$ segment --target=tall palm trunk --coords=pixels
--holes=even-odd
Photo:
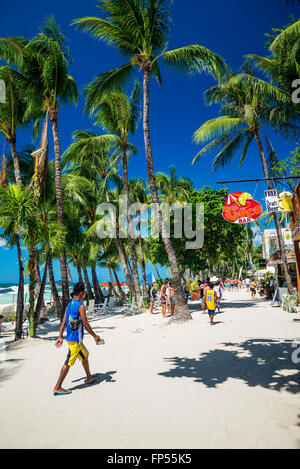
[[[247,243],[248,256],[251,268],[251,273],[253,274],[254,271],[253,266],[253,262],[251,250],[251,244],[252,244],[251,240],[249,236],[249,227],[247,223],[246,225]]]
[[[11,152],[13,161],[15,178],[16,184],[20,184],[22,183],[20,169],[19,165],[19,161],[16,149],[16,136],[12,136],[8,139],[10,146]]]
[[[108,267],[109,275],[113,293],[114,296],[117,297],[117,294],[114,286],[114,282],[113,278],[112,271],[111,267],[108,264]]]
[[[139,212],[139,222],[138,226],[139,234],[139,245],[141,261],[142,276],[143,282],[143,297],[145,301],[148,298],[147,285],[146,269],[145,264],[145,260],[143,246],[143,242],[141,232],[141,212]]]
[[[277,212],[273,212],[273,214],[277,235],[278,242],[280,251],[281,259],[283,263],[284,276],[289,294],[293,294],[293,287],[290,275],[288,269],[287,258],[283,239],[278,214]],[[262,164],[265,177],[267,180],[267,186],[269,190],[272,190],[273,188],[272,184],[269,178],[269,172],[267,166],[263,148],[262,143],[258,134],[257,129],[254,134],[258,147],[259,152]]]
[[[21,339],[22,335],[22,331],[24,308],[24,269],[22,261],[22,257],[21,252],[19,235],[17,235],[16,240],[18,256],[19,272],[19,281],[17,301],[16,321],[16,325],[15,340]],[[19,162],[16,150],[16,137],[12,136],[8,140],[10,144],[11,152],[13,160],[15,177],[16,184],[21,185],[22,182],[20,173]],[[3,177],[5,183],[6,177]]]
[[[118,228],[116,228],[116,232],[115,241],[120,259],[128,285],[130,291],[132,295],[132,297],[136,298],[136,294],[135,287],[128,269],[128,267],[124,249],[118,233]],[[108,191],[106,189],[106,199],[107,203],[110,203],[110,200]]]
[[[88,298],[89,300],[94,298],[94,296],[91,287],[88,275],[86,264],[83,261],[82,266],[82,267],[84,275],[85,283],[88,294]]]
[[[15,340],[18,340],[22,338],[23,315],[24,307],[24,269],[22,259],[22,255],[20,245],[19,235],[17,235],[16,238],[17,251],[18,255],[19,274],[19,278],[18,293],[17,300],[16,321],[15,336]]]
[[[131,264],[128,258],[127,259],[127,263],[131,277],[132,279],[133,277],[133,273]]]
[[[122,147],[122,158],[123,176],[124,194],[125,192],[127,214],[129,226],[130,228],[132,225],[132,216],[130,212],[130,200],[128,179],[127,160],[126,147],[125,143]],[[133,276],[136,294],[140,297],[140,289],[138,269],[138,265],[136,249],[134,235],[133,230],[129,229],[128,232],[131,251],[131,257]]]
[[[122,288],[117,274],[114,268],[112,268],[112,271],[114,275],[117,285],[121,298],[123,297],[124,293],[123,289]]]
[[[28,324],[29,322],[28,332],[30,337],[34,337],[35,333],[34,322],[35,300],[35,286],[36,282],[35,271],[35,259],[36,253],[34,240],[29,250],[28,270],[29,272],[29,301]]]
[[[39,317],[45,321],[49,320],[44,300],[44,295],[40,300],[40,295],[42,287],[42,281],[40,273],[39,262],[39,256],[37,251],[36,250],[35,263],[35,270],[36,286],[35,290],[36,292],[36,296],[38,299],[38,301],[41,301],[40,311],[38,311],[38,313]],[[45,267],[46,272],[47,272],[48,264],[48,257],[47,255]]]
[[[34,329],[35,333],[40,320],[41,318],[42,320],[41,312],[43,309],[43,305],[45,308],[44,301],[44,294],[47,276],[47,272],[49,260],[49,253],[47,253],[46,258],[44,271],[39,293],[36,306],[34,317]],[[45,316],[43,316],[43,319],[45,319]]]
[[[49,110],[49,115],[52,127],[52,131],[54,144],[55,162],[55,175],[56,191],[57,213],[57,219],[60,226],[64,227],[63,204],[62,194],[61,173],[61,159],[59,139],[57,123],[57,112],[54,108]],[[64,311],[70,299],[69,296],[68,271],[65,247],[62,251],[59,257],[61,274],[62,284],[62,311]]]
[[[63,312],[61,302],[60,302],[58,293],[55,281],[53,269],[52,258],[50,250],[48,252],[48,267],[49,279],[52,295],[54,306],[55,311],[57,318],[63,319]]]
[[[104,300],[102,292],[99,286],[99,282],[97,276],[96,269],[96,265],[95,265],[91,267],[92,275],[93,288],[94,290],[95,300],[96,304],[103,303]]]
[[[159,201],[156,184],[152,153],[149,123],[149,89],[150,69],[150,65],[146,64],[143,69],[144,74],[143,87],[143,123],[145,148],[149,185],[159,230],[167,253],[171,269],[175,300],[175,310],[173,318],[175,320],[180,320],[192,319],[190,312],[186,303],[181,281],[181,277],[176,257],[176,254],[169,237],[159,208]]]
[[[80,262],[78,260],[76,261],[76,265],[78,276],[78,281],[82,283],[83,283],[83,279],[82,274]]]
[[[161,280],[161,276],[160,275],[156,264],[153,264],[155,270],[158,278],[159,279]]]

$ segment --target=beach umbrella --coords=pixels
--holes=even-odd
[[[105,282],[103,282],[98,284],[100,285],[98,286],[107,287],[109,286],[109,283]]]
[[[153,283],[156,282],[156,280],[153,274],[154,273],[151,273],[147,275],[147,279],[150,285],[151,284]]]

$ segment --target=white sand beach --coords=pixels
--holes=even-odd
[[[96,346],[91,336],[85,335],[85,344],[89,351],[91,371],[104,373],[100,383],[89,386],[84,383],[84,371],[79,361],[71,368],[63,386],[73,390],[71,395],[54,397],[52,391],[67,353],[67,343],[60,349],[54,348],[59,326],[57,319],[40,326],[37,339],[27,339],[12,344],[11,326],[4,325],[0,363],[0,392],[1,448],[177,448],[300,448],[300,364],[292,362],[293,342],[300,338],[300,323],[296,314],[289,314],[259,298],[251,302],[249,293],[242,291],[238,293],[225,292],[221,313],[215,317],[216,325],[211,327],[207,315],[202,314],[198,303],[190,304],[194,320],[181,325],[171,324],[159,314],[151,315],[147,312],[133,316],[110,315],[91,320],[92,328],[106,340],[106,345]]]

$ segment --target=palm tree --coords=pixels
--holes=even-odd
[[[176,167],[173,165],[169,167],[170,172],[170,176],[162,172],[156,173],[156,183],[158,190],[160,194],[159,196],[161,200],[171,205],[178,203],[182,203],[188,201],[191,194],[194,189],[193,184],[191,180],[187,178],[183,179],[179,179],[176,171]]]
[[[22,329],[24,305],[24,274],[23,259],[21,251],[21,240],[25,237],[28,230],[35,222],[36,205],[34,201],[33,194],[31,190],[27,188],[22,188],[21,185],[10,184],[5,188],[0,186],[0,225],[3,229],[2,237],[7,238],[9,247],[16,244],[18,256],[19,274],[19,281],[17,303],[15,340],[22,338]]]
[[[17,184],[21,184],[21,178],[18,158],[16,148],[16,132],[19,126],[24,125],[26,104],[24,94],[25,96],[25,84],[24,77],[18,71],[7,65],[7,66],[0,67],[0,80],[4,81],[6,85],[6,98],[5,103],[0,103],[0,131],[9,143],[14,166],[15,180]]]
[[[122,160],[123,176],[123,186],[126,199],[126,207],[129,226],[129,240],[131,248],[131,254],[135,288],[136,293],[139,295],[140,290],[138,269],[137,264],[137,255],[135,245],[134,235],[131,230],[132,222],[132,216],[130,210],[130,199],[127,162],[128,154],[128,150],[136,153],[136,148],[128,140],[128,134],[134,134],[138,124],[140,116],[140,85],[137,81],[132,93],[129,98],[123,91],[109,91],[103,94],[100,101],[95,101],[92,107],[90,106],[92,112],[96,111],[97,117],[96,123],[101,124],[102,127],[109,132],[116,135],[116,139],[117,147],[120,152]]]
[[[131,179],[129,182],[129,187],[131,199],[134,203],[138,203],[146,207],[149,203],[149,197],[146,191],[145,184],[145,180],[142,178],[138,179]],[[142,271],[143,289],[143,296],[144,302],[148,297],[147,285],[146,266],[144,250],[144,241],[141,230],[142,217],[143,213],[142,207],[138,214],[138,234],[139,240],[140,262]]]
[[[91,200],[86,205],[89,219],[88,226],[96,232],[96,226],[94,226],[97,221],[97,208],[98,204],[104,201],[111,203],[108,188],[109,180],[116,174],[118,167],[119,156],[112,146],[116,140],[116,135],[98,135],[93,132],[76,131],[73,135],[74,142],[71,144],[64,154],[64,164],[71,162],[76,166],[72,170],[73,175],[81,175],[86,178],[91,186]],[[136,296],[134,284],[132,281],[125,256],[124,249],[117,228],[115,239],[120,258],[130,290],[134,296]]]
[[[69,74],[69,66],[71,59],[65,36],[61,33],[59,25],[55,21],[53,17],[49,17],[41,28],[41,32],[34,37],[25,47],[26,55],[22,69],[24,75],[27,82],[27,86],[28,112],[35,115],[38,121],[42,114],[46,112],[46,120],[48,116],[51,122],[54,145],[55,165],[56,198],[57,206],[57,220],[62,228],[64,225],[64,220],[61,175],[61,158],[58,128],[58,109],[61,104],[77,103],[78,97],[78,93],[75,81]],[[65,249],[63,248],[59,256],[62,280],[63,294],[63,311],[69,300],[69,295],[67,265]]]
[[[291,122],[289,108],[285,107],[289,100],[286,94],[275,87],[253,76],[249,73],[243,73],[231,77],[223,83],[213,87],[206,91],[205,95],[208,104],[221,103],[221,116],[205,122],[194,134],[194,141],[198,143],[209,142],[200,151],[194,159],[193,163],[198,162],[205,152],[221,148],[213,161],[214,170],[229,163],[238,151],[242,150],[240,165],[242,164],[252,141],[256,141],[268,189],[273,188],[270,178],[269,169],[277,159],[275,151],[267,135],[263,130],[264,126],[269,125],[288,140],[292,140],[298,135],[300,130],[296,122]],[[280,224],[277,213],[274,213],[274,218],[287,287],[291,294],[293,289],[287,265],[286,254],[282,237]],[[267,150],[267,158],[265,152]]]
[[[23,62],[24,54],[24,38],[14,38],[0,38],[0,58],[6,60],[7,63],[15,64],[21,66]]]
[[[270,54],[266,58],[255,54],[249,54],[247,57],[253,60],[256,65],[271,79],[273,83],[279,86],[290,95],[291,95],[294,90],[292,86],[294,81],[300,78],[300,46],[299,42],[300,26],[300,20],[295,21],[284,29],[273,29],[273,34],[266,34],[268,40],[266,45],[269,49]]]
[[[89,92],[87,96],[87,106],[98,100],[107,89],[114,89],[127,82],[136,67],[143,72],[143,124],[146,158],[150,191],[155,208],[158,224],[171,266],[175,295],[176,304],[175,319],[191,318],[185,300],[181,284],[181,278],[176,258],[176,254],[164,225],[159,207],[159,201],[155,179],[149,124],[149,78],[154,76],[161,84],[161,76],[158,62],[160,58],[168,65],[176,70],[181,70],[187,73],[200,72],[205,71],[220,79],[226,68],[222,58],[208,49],[198,44],[191,45],[167,51],[168,35],[170,28],[170,16],[166,0],[116,0],[112,1],[100,0],[97,5],[106,18],[87,17],[74,20],[72,24],[77,26],[80,30],[91,33],[91,35],[113,46],[124,56],[130,60],[119,68],[97,75],[89,87]]]

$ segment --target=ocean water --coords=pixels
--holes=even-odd
[[[8,305],[17,302],[18,285],[11,283],[0,283],[0,305]],[[45,290],[44,298],[45,302],[46,302],[50,301],[51,297],[51,292],[50,285],[46,285]],[[29,302],[28,295],[28,284],[24,284],[24,302],[27,303]],[[58,286],[59,294],[61,289]]]

